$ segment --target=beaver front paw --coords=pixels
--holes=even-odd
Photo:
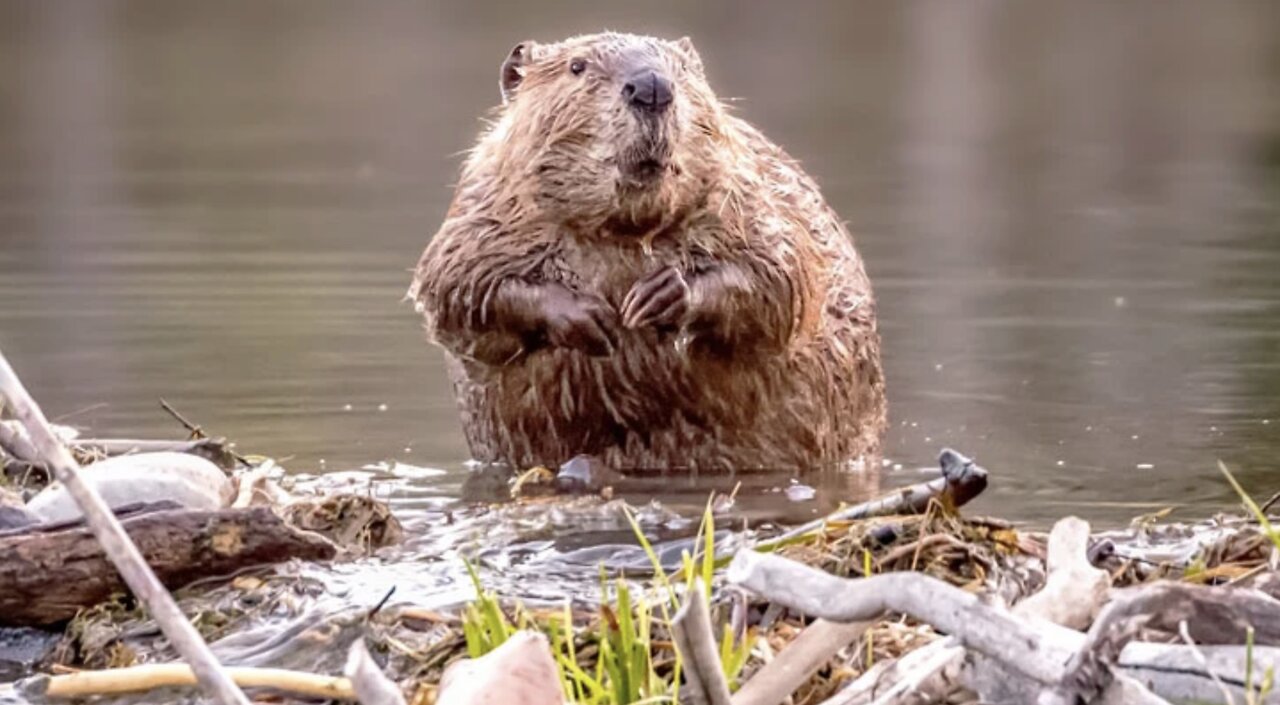
[[[581,350],[593,356],[610,356],[617,347],[617,313],[603,300],[557,288],[543,298],[541,313],[546,340],[552,346]]]
[[[662,328],[677,328],[681,326],[689,310],[690,288],[682,272],[674,267],[666,267],[650,274],[635,283],[623,301],[621,312],[624,327],[631,329],[647,326]]]

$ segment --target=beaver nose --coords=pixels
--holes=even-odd
[[[662,113],[673,101],[672,85],[668,79],[651,70],[645,70],[632,76],[623,87],[623,96],[634,109],[656,113]]]

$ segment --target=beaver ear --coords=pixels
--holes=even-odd
[[[687,36],[683,36],[675,42],[679,48],[686,56],[689,68],[699,73],[703,73],[703,67],[701,59],[691,39]]]
[[[504,105],[510,101],[516,89],[523,79],[526,67],[532,60],[537,44],[532,41],[526,41],[518,44],[513,48],[501,65],[500,74],[500,89]]]

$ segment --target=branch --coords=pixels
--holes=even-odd
[[[26,697],[71,698],[144,692],[166,687],[188,687],[197,685],[197,680],[190,667],[180,663],[153,664],[97,671],[87,671],[55,676],[41,675],[26,679],[17,683],[17,690]],[[356,700],[356,694],[348,679],[275,668],[230,667],[224,670],[238,686],[270,688],[299,695],[325,699]]]
[[[804,684],[815,671],[829,661],[836,652],[859,639],[874,622],[862,621],[843,624],[820,619],[808,626],[772,660],[759,669],[732,697],[732,705],[775,705],[782,702]]]
[[[144,604],[182,658],[189,663],[201,687],[210,698],[222,705],[248,705],[249,701],[221,667],[196,630],[179,609],[171,596],[159,582],[104,501],[80,476],[78,464],[53,432],[40,409],[24,387],[4,356],[0,353],[0,392],[8,401],[12,415],[24,425],[34,445],[47,460],[56,477],[75,499],[99,542],[136,597]]]
[[[796,611],[837,622],[873,620],[889,612],[903,613],[929,623],[942,632],[955,636],[966,646],[1008,665],[1023,675],[1045,685],[1061,684],[1080,635],[1047,622],[1029,625],[1006,612],[983,603],[978,597],[929,576],[911,573],[896,573],[846,580],[783,558],[746,549],[738,552],[728,570],[727,579]]]
[[[711,622],[703,584],[700,579],[695,579],[687,589],[685,602],[672,621],[673,637],[683,661],[685,677],[692,688],[698,693],[700,702],[710,705],[731,705],[730,694],[718,653],[717,643]]]
[[[784,544],[790,540],[822,529],[827,523],[859,520],[873,517],[923,513],[931,501],[936,499],[952,509],[962,506],[980,494],[987,486],[987,471],[972,460],[950,449],[944,449],[939,456],[942,478],[902,488],[884,497],[856,505],[830,514],[823,518],[806,523],[760,544],[759,549],[764,550]]]

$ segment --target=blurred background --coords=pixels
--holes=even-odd
[[[160,396],[210,430],[300,469],[338,469],[391,459],[458,472],[467,456],[439,353],[424,343],[418,318],[400,301],[416,259],[443,216],[460,161],[497,98],[498,64],[516,41],[611,29],[694,39],[717,92],[805,164],[855,234],[877,289],[891,404],[885,485],[912,481],[945,444],[975,456],[997,475],[983,506],[1008,517],[1043,521],[1069,511],[1110,522],[1171,503],[1204,515],[1232,501],[1215,463],[1227,461],[1256,494],[1280,489],[1280,107],[1280,3],[1257,0],[1062,1],[966,0],[802,3],[675,2],[626,3],[39,1],[0,0],[0,345],[48,413],[97,435],[174,437],[182,430],[156,406]]]

